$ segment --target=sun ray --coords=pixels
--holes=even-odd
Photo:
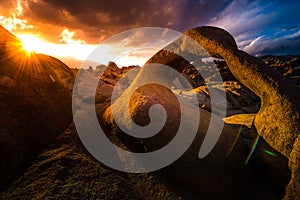
[[[45,42],[41,39],[33,35],[29,34],[24,34],[26,35],[18,35],[18,37],[21,41],[22,43],[23,49],[27,51],[29,54],[33,52],[38,52],[42,50],[45,46]]]

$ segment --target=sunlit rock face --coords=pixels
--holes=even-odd
[[[1,168],[0,173],[0,189],[7,187],[9,183],[21,174],[33,161],[42,150],[54,141],[57,136],[66,128],[72,119],[71,110],[71,92],[74,76],[73,72],[62,62],[52,57],[28,52],[22,50],[19,40],[0,26],[1,49],[0,66],[0,128],[0,164]]]
[[[223,35],[228,35],[228,33],[221,29],[210,27],[203,27],[190,30],[191,31],[185,32],[192,37],[213,55],[222,55],[229,67],[231,71],[240,82],[253,91],[262,99],[262,107],[254,122],[258,130],[263,132],[263,137],[278,150],[288,157],[294,143],[298,135],[299,121],[297,121],[299,105],[299,94],[294,94],[298,89],[297,85],[290,80],[281,75],[281,74],[267,65],[262,61],[243,52],[237,49],[227,45],[215,39],[215,35],[209,34],[214,30],[217,32],[223,32]],[[271,122],[278,119],[278,122],[268,125],[264,122]],[[281,140],[288,137],[289,139]],[[225,36],[223,40],[227,40]],[[290,87],[285,87],[286,84]],[[285,103],[285,106],[281,105]]]
[[[252,91],[239,82],[231,72],[226,62],[213,52],[206,49],[197,47],[196,40],[190,41],[186,38],[184,36],[182,40],[179,39],[158,52],[149,59],[146,63],[157,63],[169,66],[181,73],[189,81],[190,85],[194,87],[194,89],[190,91],[182,91],[182,94],[187,96],[194,92],[198,93],[199,105],[204,109],[211,112],[211,103],[210,94],[207,83],[216,89],[222,90],[224,86],[227,100],[227,109],[226,113],[228,117],[235,114],[240,114],[257,113],[260,107],[260,98]],[[222,32],[213,33],[213,30],[212,33],[206,33],[219,40],[223,40],[224,45],[227,45],[228,47],[238,49],[233,38],[230,34]],[[180,53],[194,59],[196,62],[189,62],[184,58],[178,55]],[[215,81],[215,79],[219,74],[222,79],[221,83]],[[187,33],[188,38],[195,39],[188,34]],[[213,58],[208,58],[211,56],[216,56]]]
[[[167,177],[180,186],[184,187],[193,192],[199,193],[200,196],[205,197],[227,196],[234,197],[241,195],[247,186],[252,180],[251,173],[251,167],[243,165],[247,155],[248,151],[240,139],[236,144],[235,139],[238,133],[236,129],[228,125],[225,126],[222,132],[221,137],[213,151],[205,159],[199,159],[198,155],[201,144],[206,134],[212,114],[205,110],[201,109],[199,127],[196,138],[186,153],[178,160],[170,166],[163,170]],[[142,152],[139,142],[144,147],[143,151],[151,152],[162,148],[172,140],[176,135],[180,121],[181,114],[178,102],[171,91],[159,85],[154,84],[150,84],[142,87],[135,91],[131,97],[128,108],[132,120],[139,125],[144,126],[149,124],[150,120],[148,112],[151,106],[158,104],[163,105],[166,110],[168,118],[162,130],[156,135],[150,138],[144,139],[135,139],[122,132],[117,131],[119,138],[133,151],[138,152]],[[105,112],[101,120],[111,127],[116,127],[114,121],[115,113],[113,114],[110,106]],[[117,113],[118,117],[123,117],[121,121],[125,125],[132,123],[122,113],[122,109],[126,104],[114,105],[119,109]],[[118,104],[124,97],[120,96],[114,104]],[[188,104],[180,105],[184,109],[189,110]],[[189,119],[193,117],[192,115],[187,115],[183,118]],[[141,73],[147,68],[141,68]],[[235,146],[232,152],[230,150],[232,146]],[[160,116],[156,116],[152,119],[158,118]],[[220,118],[219,123],[223,123]],[[214,124],[216,127],[220,124]],[[223,177],[221,181],[219,177]],[[186,135],[190,134],[188,131]]]
[[[248,150],[241,139],[235,141],[239,130],[228,125],[225,126],[218,142],[212,152],[203,159],[199,159],[198,154],[201,145],[205,136],[212,115],[217,115],[218,113],[210,113],[210,104],[209,93],[205,87],[203,79],[193,72],[189,71],[190,84],[195,88],[190,91],[186,90],[180,91],[175,95],[188,99],[191,92],[196,92],[199,96],[198,100],[200,106],[205,109],[200,109],[200,114],[199,129],[194,142],[185,154],[178,160],[164,170],[165,174],[177,184],[187,188],[192,191],[201,193],[205,197],[219,197],[223,196],[238,197],[247,196],[245,188],[253,188],[253,182],[257,176],[253,174],[253,170],[251,166],[245,166],[245,162],[248,152]],[[140,71],[128,89],[124,91],[132,95],[128,107],[131,119],[126,118],[122,108],[127,104],[119,104],[118,116],[123,117],[121,121],[125,126],[131,123],[130,120],[142,126],[146,125],[150,122],[148,109],[155,104],[163,105],[166,109],[168,114],[168,118],[164,127],[158,134],[151,138],[136,140],[117,129],[118,136],[132,149],[136,151],[141,151],[140,146],[136,144],[139,142],[144,146],[144,151],[154,151],[161,148],[169,142],[175,137],[180,121],[180,110],[174,96],[171,91],[158,85],[152,84],[139,88],[136,92],[131,91],[135,83],[144,80],[155,80],[155,73],[146,73],[152,65],[145,65]],[[254,113],[258,112],[259,108],[260,99],[251,91],[237,82],[228,69],[224,71],[225,66],[219,67],[226,79],[225,86],[228,103],[233,105],[230,109],[232,115],[238,113]],[[158,63],[169,66],[181,73],[186,71],[192,64],[188,62],[181,57],[168,51],[161,50],[150,59],[146,64]],[[101,119],[109,127],[115,128],[114,115],[110,106],[105,112]],[[228,47],[237,48],[232,37],[227,35],[228,42],[226,44]],[[128,95],[120,96],[113,104],[117,104],[123,101]],[[205,63],[205,70],[211,70],[212,81],[214,75],[212,69]],[[272,197],[272,194],[267,194],[270,185],[266,184],[266,189],[264,195]],[[178,49],[171,47],[174,52],[180,51],[181,47],[179,45]],[[215,37],[222,35],[222,32],[215,35]],[[198,83],[193,75],[197,75]],[[214,52],[210,51],[211,55],[215,56]],[[161,77],[157,71],[156,77]],[[194,116],[183,116],[186,118],[190,118]],[[234,151],[230,150],[234,145]],[[222,176],[222,180],[218,177]]]
[[[300,151],[299,146],[300,140],[299,136],[300,128],[300,94],[298,85],[267,65],[259,59],[251,56],[232,45],[232,41],[229,33],[219,28],[211,27],[201,27],[190,30],[185,33],[198,42],[213,56],[224,58],[228,66],[233,74],[237,79],[261,98],[262,104],[260,110],[256,116],[254,122],[255,128],[270,145],[289,159],[289,164],[292,174],[291,180],[287,188],[287,193],[285,198],[288,199],[299,197],[300,190],[299,185],[300,181],[299,164]]]
[[[295,91],[299,90],[297,84],[270,67],[260,59],[253,57],[238,49],[232,36],[227,32],[219,28],[211,27],[201,27],[187,31],[185,34],[192,38],[202,46],[212,56],[218,58],[223,58],[226,63],[216,62],[216,64],[221,73],[223,79],[228,102],[227,111],[227,116],[231,116],[237,114],[259,114],[246,117],[248,127],[253,123],[250,121],[254,119],[253,126],[256,131],[255,135],[260,134],[271,148],[275,149],[289,159],[289,166],[293,175],[287,188],[286,199],[297,196],[300,189],[296,187],[299,183],[299,174],[297,161],[299,157],[299,147],[297,138],[299,131],[299,95]],[[147,64],[158,63],[170,66],[179,72],[187,72],[190,83],[198,93],[200,98],[198,98],[199,104],[203,108],[211,112],[209,94],[203,80],[199,75],[193,72],[191,67],[193,63],[189,63],[181,57],[168,51],[162,50],[149,59]],[[148,92],[145,88],[143,93],[138,92],[133,96],[130,108],[133,119],[143,125],[147,124],[147,111],[152,104],[161,103],[164,105],[173,104],[172,98],[167,97],[168,92],[160,92],[163,90],[156,86],[151,86]],[[164,138],[159,138],[150,142],[146,140],[143,143],[149,151],[160,147],[173,137],[174,131],[171,130],[175,127],[171,126],[165,129],[168,137]],[[183,173],[172,176],[183,182],[186,171],[191,176],[199,174],[206,170],[202,167],[202,172],[192,169],[179,170],[176,166],[176,162],[171,166]],[[111,110],[107,109],[103,119],[110,124],[114,124]],[[226,138],[231,140],[233,136],[227,133],[228,128],[225,128],[222,134]],[[285,158],[280,158],[283,164],[274,167],[286,170]],[[199,147],[192,146],[186,155],[191,156]],[[206,128],[198,131],[198,143],[201,143],[204,133],[200,133]],[[213,156],[216,162],[222,160],[218,153]],[[180,95],[185,96],[189,96],[189,91],[181,91]],[[170,118],[175,121],[178,120],[177,115],[173,113]],[[271,166],[273,161],[266,159],[266,165]],[[235,159],[231,164],[236,163],[238,159]],[[179,46],[179,50],[185,47]],[[138,102],[144,102],[141,104],[135,104]],[[223,146],[221,140],[219,145]],[[208,113],[207,118],[212,114]],[[139,72],[142,74],[144,69]],[[239,154],[236,158],[243,155]],[[213,171],[211,165],[209,168]],[[209,70],[208,66],[205,70]],[[227,168],[228,172],[231,168]],[[177,166],[184,166],[180,164]]]
[[[193,143],[186,153],[178,160],[173,164],[165,169],[165,173],[175,182],[192,190],[197,192],[202,191],[202,195],[208,195],[212,193],[212,189],[216,188],[218,195],[236,195],[235,193],[241,192],[246,187],[240,182],[246,182],[250,180],[247,176],[250,172],[250,167],[244,167],[244,161],[247,155],[247,149],[240,140],[235,144],[234,141],[238,133],[233,127],[226,125],[223,130],[220,138],[213,151],[205,159],[199,159],[198,155],[201,144],[207,132],[208,127],[210,123],[211,113],[201,109],[200,114],[199,130]],[[167,90],[158,86],[153,85],[142,88],[133,95],[130,105],[132,116],[135,122],[141,125],[145,125],[149,123],[149,119],[147,111],[153,104],[161,104],[167,109],[168,117],[167,121],[162,131],[152,138],[142,140],[145,146],[147,151],[153,151],[162,148],[175,137],[180,123],[180,111],[178,103],[173,95]],[[235,145],[235,149],[233,152],[230,152],[230,148]],[[222,182],[218,177],[222,176]],[[193,116],[183,116],[188,118]],[[231,154],[227,158],[226,154]]]
[[[300,57],[299,55],[291,56],[288,55],[284,56],[272,56],[268,55],[270,56],[264,56],[260,58],[268,65],[277,71],[278,71],[286,77],[288,77],[299,85],[300,85]]]

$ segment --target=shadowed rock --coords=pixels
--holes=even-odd
[[[236,144],[234,141],[238,133],[236,129],[228,125],[225,125],[220,139],[213,150],[206,158],[199,159],[198,155],[200,147],[207,132],[212,114],[204,110],[200,109],[200,120],[197,135],[192,144],[182,157],[171,165],[164,169],[164,173],[173,181],[181,187],[188,188],[191,194],[195,193],[204,198],[216,198],[224,196],[235,198],[241,197],[241,195],[247,195],[245,188],[249,188],[251,181],[251,167],[244,165],[248,150],[239,139]],[[135,91],[131,97],[128,108],[132,120],[125,118],[121,107],[127,105],[118,102],[125,98],[121,96],[116,102],[119,112],[112,114],[112,110],[110,106],[105,112],[102,119],[111,127],[115,127],[114,117],[117,115],[122,118],[121,123],[128,125],[133,121],[142,126],[149,124],[150,120],[148,112],[151,106],[156,104],[163,105],[166,110],[168,118],[162,130],[154,136],[149,138],[138,140],[145,146],[145,151],[150,152],[163,148],[167,144],[174,138],[177,133],[181,114],[178,102],[171,91],[159,85],[154,84],[150,84],[142,87]],[[128,146],[131,150],[136,152],[141,151],[134,138],[122,132],[118,131],[118,137],[122,139]],[[188,105],[179,105],[185,109],[189,110]],[[184,118],[191,119],[193,115],[185,115]],[[213,124],[219,127],[222,123],[221,118],[218,124]],[[151,119],[159,118],[158,115]],[[232,145],[235,149],[231,152]],[[184,133],[188,136],[190,132]],[[144,67],[142,70],[146,70]]]
[[[185,33],[196,41],[209,52],[212,57],[224,58],[231,71],[236,78],[261,98],[262,103],[261,108],[254,121],[254,126],[261,135],[270,145],[289,159],[289,166],[292,173],[291,181],[287,187],[286,199],[297,199],[300,195],[300,155],[300,140],[299,136],[300,126],[300,97],[299,88],[296,83],[286,78],[278,72],[267,65],[260,60],[242,51],[237,49],[233,43],[232,36],[224,30],[214,27],[201,27],[190,30]]]
[[[113,128],[118,134],[117,136],[127,145],[129,149],[135,152],[152,152],[162,148],[170,142],[176,136],[181,117],[190,121],[189,125],[193,127],[193,115],[190,107],[193,102],[188,102],[182,105],[176,99],[174,94],[168,89],[158,84],[153,84],[150,82],[163,83],[172,87],[172,81],[175,77],[174,74],[160,71],[155,69],[156,65],[145,65],[139,72],[128,88],[124,92],[121,96],[114,101],[113,105],[107,109],[102,117],[102,122],[105,122],[108,127]],[[177,184],[181,187],[185,187],[203,197],[218,198],[226,196],[233,198],[241,198],[250,195],[245,191],[250,188],[254,189],[253,181],[255,176],[250,165],[245,166],[244,162],[248,154],[248,150],[241,140],[235,140],[239,131],[226,124],[214,149],[204,158],[199,159],[198,154],[204,138],[210,125],[212,116],[218,117],[202,109],[199,109],[200,117],[199,126],[196,137],[191,145],[182,157],[164,170],[165,174]],[[137,139],[128,135],[116,128],[115,118],[117,117],[121,126],[131,129],[133,122],[143,127],[160,118],[160,112],[150,116],[149,111],[151,107],[157,104],[161,105],[165,108],[168,117],[161,131],[154,136],[144,139]],[[262,183],[267,190],[262,191],[266,197],[275,197],[267,192],[272,191],[270,184]],[[222,126],[223,123],[220,117],[212,126]],[[180,107],[189,111],[182,114]],[[144,151],[137,145],[139,143],[144,146]],[[185,136],[188,137],[190,132],[185,130]],[[111,112],[114,105],[117,112]],[[140,87],[141,83],[151,83]],[[159,59],[151,62],[157,62],[161,63]],[[187,102],[188,98],[182,97]],[[181,140],[184,144],[185,137]],[[173,61],[167,59],[167,63]],[[218,135],[217,131],[213,133]],[[127,102],[128,97],[131,99]],[[129,115],[125,113],[129,111]],[[176,70],[181,72],[181,69]]]
[[[287,187],[286,199],[298,198],[300,189],[299,186],[300,181],[299,162],[299,155],[300,147],[299,136],[300,124],[299,120],[300,116],[300,99],[299,88],[297,84],[270,67],[262,61],[238,49],[233,37],[229,33],[222,29],[214,27],[201,27],[187,31],[185,34],[193,39],[203,47],[208,52],[210,56],[224,59],[235,77],[248,88],[261,98],[261,108],[255,117],[253,125],[259,134],[275,149],[289,159],[289,165],[292,175],[289,185]],[[172,100],[166,96],[169,92],[162,92],[162,94],[154,95],[154,91],[162,91],[162,89],[153,85],[151,96],[146,94],[148,91],[144,89],[142,94],[134,96],[129,107],[131,117],[136,121],[143,125],[149,123],[147,116],[149,107],[153,104],[158,103],[163,105],[174,104]],[[181,73],[190,63],[186,61],[176,54],[161,50],[146,63],[161,63],[172,67]],[[154,150],[160,147],[175,134],[171,124],[166,132],[167,138],[155,140],[147,144],[147,140],[143,141],[148,150]],[[110,124],[114,124],[112,114],[109,108],[104,115],[104,120]],[[190,170],[184,169],[178,177],[182,177],[188,170],[192,176],[197,174],[197,170],[191,169]],[[201,144],[204,129],[198,132],[198,138],[195,143]],[[192,145],[191,149],[187,155],[191,155],[196,152],[196,147]],[[178,121],[177,114],[171,114],[171,121]],[[146,74],[147,66],[141,70],[139,74]],[[213,157],[220,161],[219,154],[214,155],[212,152]],[[127,118],[124,118],[124,124],[129,123]],[[121,106],[118,115],[122,116]],[[174,45],[179,50],[182,46]],[[201,118],[200,123],[204,127],[203,123]],[[122,101],[122,96],[117,101]],[[228,132],[225,129],[223,135]],[[221,141],[219,145],[224,145]],[[137,102],[143,103],[137,105]],[[227,141],[224,138],[220,140]],[[175,167],[176,170],[180,169]],[[141,78],[142,76],[135,79]]]
[[[110,169],[93,159],[86,151],[78,137],[75,126],[72,123],[57,140],[54,144],[44,150],[38,157],[34,164],[30,166],[26,172],[5,191],[0,194],[0,199],[78,199],[102,199],[111,200],[120,199],[124,200],[141,199],[183,199],[157,175],[149,174],[126,174]],[[106,105],[101,104],[101,108]]]
[[[44,55],[32,53],[31,54],[21,49],[21,43],[17,38],[0,26],[0,36],[1,40],[0,49],[1,54],[0,61],[0,145],[0,191],[6,187],[16,178],[21,175],[24,171],[34,160],[41,151],[50,144],[55,141],[56,137],[66,128],[72,119],[71,106],[71,91],[74,75],[72,71],[62,62],[52,57]]]

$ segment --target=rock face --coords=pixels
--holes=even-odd
[[[199,159],[198,154],[210,122],[211,116],[216,114],[210,113],[200,108],[200,120],[197,135],[193,143],[180,159],[176,161],[170,166],[163,170],[168,177],[181,187],[184,187],[200,196],[207,198],[220,198],[225,196],[229,198],[242,198],[250,195],[244,189],[253,188],[254,182],[257,175],[251,166],[245,166],[244,162],[247,156],[248,150],[241,139],[237,139],[238,130],[228,125],[225,126],[215,149],[203,159]],[[176,135],[181,114],[178,103],[170,90],[155,84],[150,84],[140,87],[136,91],[135,88],[140,82],[145,82],[160,79],[159,72],[152,69],[152,65],[145,65],[139,72],[131,84],[118,99],[116,99],[113,105],[117,107],[118,112],[112,113],[111,106],[107,108],[104,114],[100,119],[106,126],[115,130],[116,134],[132,151],[139,152],[145,152],[158,150],[170,142]],[[150,123],[149,112],[150,107],[157,104],[162,105],[166,110],[168,118],[164,127],[158,134],[150,138],[142,139],[137,139],[129,136],[116,127],[115,118],[116,116],[120,117],[122,126],[131,127],[132,121],[141,126],[145,126]],[[159,63],[171,66],[179,72],[183,72],[186,66],[191,64],[174,54],[161,50],[159,53],[151,58],[147,63]],[[259,192],[266,198],[277,198],[279,197],[267,191],[275,190],[264,178],[260,177],[261,182],[259,184],[265,185],[268,189]],[[180,91],[175,95],[188,99],[190,91]],[[122,109],[127,106],[125,99],[130,96],[128,109],[130,116],[128,117],[125,113],[128,108]],[[182,118],[192,119],[193,115],[189,114]],[[163,75],[160,81],[169,84]],[[213,124],[216,126],[222,125],[221,118],[218,123]],[[196,89],[202,89],[195,84]],[[254,193],[252,198],[257,198]],[[152,118],[155,119],[159,114]],[[186,135],[190,134],[186,131]],[[255,183],[255,187],[259,186]],[[226,154],[230,155],[227,158]]]
[[[183,91],[182,95],[188,96],[190,93],[194,92],[198,93],[199,105],[211,113],[211,105],[210,92],[207,83],[209,83],[213,88],[222,90],[224,86],[227,100],[227,117],[236,114],[246,114],[257,113],[260,107],[260,98],[252,91],[239,82],[231,72],[225,61],[212,59],[210,62],[206,60],[209,55],[204,49],[200,49],[186,38],[182,37],[182,39],[177,40],[155,54],[147,62],[147,64],[152,63],[157,63],[169,66],[181,73],[189,81],[190,85],[194,87],[193,91]],[[231,36],[227,36],[228,44],[230,46],[236,47],[233,39]],[[196,62],[189,62],[179,55],[180,53],[189,57],[193,58]],[[216,82],[214,79],[220,75],[222,79],[221,83]],[[205,81],[203,75],[207,76]]]
[[[300,85],[300,56],[292,56],[286,55],[288,56],[265,56],[261,57],[262,60],[271,67],[277,71],[278,71],[286,77],[287,77],[296,82],[296,84]]]
[[[254,125],[257,130],[270,145],[289,159],[289,166],[292,173],[291,181],[287,187],[286,199],[298,199],[300,190],[299,184],[300,182],[300,165],[299,161],[300,143],[299,133],[300,129],[300,94],[298,85],[275,70],[271,68],[259,59],[253,57],[242,51],[237,49],[233,42],[232,38],[229,33],[219,28],[211,27],[201,27],[190,30],[185,33],[196,41],[209,52],[211,56],[224,58],[234,76],[247,87],[253,91],[257,95],[261,98],[262,104],[261,108],[254,121]]]
[[[75,128],[74,124],[71,124],[57,140],[54,144],[44,150],[38,157],[33,165],[29,167],[27,171],[5,191],[0,194],[0,199],[63,199],[106,199],[110,200],[119,199],[183,199],[180,195],[160,177],[160,173],[154,174],[128,174],[112,170],[95,160],[85,149],[82,145]],[[102,110],[108,106],[100,103],[97,107]],[[121,143],[115,139],[111,139],[115,143]],[[103,114],[100,110],[98,114]]]
[[[299,184],[299,162],[299,146],[298,142],[299,126],[299,94],[295,92],[299,90],[298,85],[293,81],[271,68],[260,59],[253,57],[238,49],[232,36],[224,30],[213,27],[200,27],[184,33],[200,44],[211,56],[224,59],[235,78],[241,83],[247,87],[243,100],[236,102],[237,98],[229,95],[242,92],[235,92],[239,86],[233,86],[234,90],[225,85],[228,102],[239,110],[243,110],[241,105],[247,100],[252,99],[248,105],[253,106],[255,102],[259,105],[246,109],[241,113],[259,113],[255,116],[254,123],[254,128],[272,147],[289,159],[289,164],[292,175],[289,185],[287,187],[287,193],[285,198],[296,198],[300,190],[297,185]],[[134,96],[133,102],[144,102],[138,106],[134,106],[134,103],[130,106],[132,118],[144,125],[148,123],[147,118],[147,111],[152,104],[159,103],[165,105],[173,102],[157,102],[155,101],[168,93],[164,92],[156,97],[145,93],[146,89],[143,89],[144,93]],[[192,65],[179,56],[164,50],[161,50],[146,63],[161,63],[172,67],[180,72],[183,72]],[[160,147],[168,140],[173,137],[172,126],[168,126],[171,130],[167,138],[160,138],[152,143],[143,142],[147,148],[154,150]],[[203,84],[201,78],[197,78],[198,82],[192,77],[193,73],[190,73],[191,83],[202,94],[206,93],[205,88],[201,88]],[[110,124],[114,124],[112,114],[109,108],[104,115],[104,119]],[[203,106],[209,108],[209,100],[202,99]],[[172,121],[178,121],[177,115],[173,113]],[[178,170],[184,172],[196,172],[192,170]],[[141,75],[147,67],[146,65],[140,72]],[[157,88],[152,90],[152,92],[162,90]],[[187,94],[184,90],[181,95]],[[237,114],[233,111],[230,115]],[[204,133],[198,132],[199,136]],[[226,75],[231,79],[230,74]],[[248,119],[247,124],[251,124]],[[249,89],[255,93],[254,95]],[[261,99],[261,107],[259,104]]]
[[[109,84],[115,85],[118,80],[126,74],[126,72],[134,68],[139,67],[137,66],[132,66],[119,68],[114,62],[110,62],[105,70],[101,75],[101,80]]]
[[[71,110],[71,91],[74,75],[70,69],[60,61],[52,57],[33,53],[29,54],[21,49],[20,41],[0,26],[0,31],[1,45],[0,50],[2,53],[0,59],[0,128],[0,189],[1,191],[6,187],[17,177],[21,175],[24,171],[34,160],[41,151],[50,144],[54,142],[56,138],[68,125],[72,119]]]
[[[211,114],[205,110],[200,109],[200,117],[199,128],[196,138],[185,154],[179,159],[163,170],[167,177],[180,187],[187,188],[191,194],[206,199],[211,199],[224,197],[233,198],[242,198],[248,195],[246,191],[253,186],[252,184],[256,176],[253,172],[251,166],[245,166],[244,162],[247,156],[248,150],[241,140],[234,143],[236,136],[237,138],[238,131],[229,125],[225,125],[220,138],[213,151],[208,156],[203,159],[199,159],[198,155],[201,144],[206,134],[211,118]],[[150,122],[147,110],[152,106],[158,104],[163,105],[167,112],[168,118],[163,129],[156,135],[151,138],[141,139],[140,143],[144,145],[146,151],[154,151],[162,148],[175,137],[180,121],[180,111],[178,103],[172,93],[167,89],[157,85],[148,85],[139,89],[132,95],[129,107],[131,116],[136,123],[142,126],[146,125]],[[136,143],[133,138],[117,130],[119,136],[128,146],[131,150],[136,152],[141,151],[139,147]],[[109,107],[103,116],[105,122],[110,126],[114,124],[111,110]],[[269,188],[260,194],[263,196],[270,197],[268,193]],[[269,183],[266,183],[266,188],[270,187]],[[234,146],[233,152],[230,150]],[[187,118],[192,116],[183,116]],[[213,124],[217,126],[220,124]]]

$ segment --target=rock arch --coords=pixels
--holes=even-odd
[[[192,29],[184,33],[199,43],[212,57],[223,58],[233,74],[239,81],[258,95],[261,99],[262,103],[261,108],[254,120],[253,124],[258,132],[261,132],[261,136],[275,149],[281,153],[289,159],[289,167],[292,173],[292,177],[290,182],[286,189],[287,191],[285,199],[297,199],[300,195],[300,134],[300,95],[298,85],[282,75],[278,72],[267,65],[259,59],[250,55],[243,51],[238,49],[233,37],[225,30],[215,27],[205,26]]]

